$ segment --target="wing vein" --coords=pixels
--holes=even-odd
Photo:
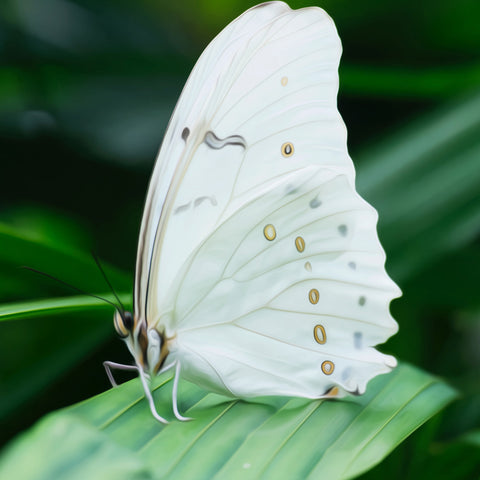
[[[341,211],[337,212],[318,218],[313,221],[303,225],[298,228],[293,230],[287,234],[283,235],[282,237],[278,236],[278,243],[282,240],[287,238],[296,232],[302,229],[306,228],[324,220],[330,218],[347,213],[355,211],[363,211],[366,209],[348,209],[350,210]],[[268,251],[271,246],[269,245],[259,252],[253,257],[250,258],[247,262],[243,264],[234,272],[228,278],[232,277],[236,274],[249,263],[256,259],[257,257],[261,256],[264,252]],[[255,226],[248,234],[249,234],[263,222],[258,222]],[[264,222],[265,218],[261,220]],[[347,251],[346,249],[343,251]]]
[[[254,279],[259,277],[266,273],[271,272],[287,265],[298,262],[303,261],[307,259],[312,259],[316,257],[321,257],[327,255],[337,254],[339,255],[346,253],[362,254],[363,253],[367,254],[378,255],[379,253],[375,251],[363,250],[345,249],[340,250],[331,250],[318,252],[308,255],[304,255],[298,258],[289,260],[277,265],[273,268],[269,268],[268,270],[265,270],[253,277],[249,277],[249,279]],[[235,271],[231,276],[231,277],[240,282],[245,282],[242,280],[238,280],[234,278],[242,268],[243,268],[251,262],[250,259],[246,264]],[[256,255],[252,260],[257,257]]]

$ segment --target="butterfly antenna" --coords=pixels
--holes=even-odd
[[[27,266],[23,266],[19,268],[31,271],[37,274],[41,275],[57,282],[71,289],[84,295],[99,299],[111,305],[122,315],[124,310],[120,310],[118,305],[106,299],[101,297],[94,294],[89,293],[74,286],[54,276],[49,274]]]
[[[91,250],[92,257],[93,255],[94,260],[98,267],[102,275],[114,296],[118,302],[121,307],[123,312],[125,312],[125,308],[116,292],[113,287],[106,274],[101,264],[99,259],[93,250],[92,252]]]

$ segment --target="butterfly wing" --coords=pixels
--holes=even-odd
[[[387,307],[391,299],[399,294],[399,290],[386,274],[384,268],[385,257],[376,234],[377,212],[355,193],[345,176],[314,166],[286,175],[271,185],[269,189],[238,210],[214,232],[193,255],[178,288],[175,300],[175,313],[177,320],[177,354],[182,360],[185,376],[214,389],[224,389],[239,397],[271,394],[318,397],[336,385],[350,392],[363,392],[369,379],[378,374],[388,372],[396,363],[393,357],[381,354],[373,346],[384,341],[398,329]]]
[[[189,231],[195,230],[194,238],[208,234],[208,229],[222,207],[218,202],[223,200],[230,185],[216,165],[215,172],[206,172],[217,159],[208,162],[215,152],[205,144],[207,132],[214,132],[212,124],[219,115],[217,111],[227,95],[232,98],[229,91],[237,82],[238,73],[262,44],[264,38],[277,19],[292,12],[284,2],[270,2],[250,9],[225,28],[209,45],[200,57],[190,75],[170,121],[156,161],[147,195],[139,237],[134,294],[134,309],[141,321],[155,315],[157,300],[147,316],[148,297],[151,291],[156,298],[159,289],[163,292],[162,299],[163,303],[176,270],[180,268],[186,256],[194,248],[195,240],[181,247],[177,240],[187,241],[177,234],[187,226]],[[173,255],[164,244],[168,225],[169,237],[176,239]],[[204,221],[205,227],[191,224],[200,216],[209,219]],[[162,262],[162,269],[161,285],[157,285],[158,267]],[[211,178],[212,173],[216,173],[215,181],[208,185],[204,183]],[[236,96],[241,97],[250,86],[246,85]],[[232,163],[224,165],[227,171],[236,168]],[[232,152],[222,149],[222,155],[229,156]],[[216,209],[204,209],[208,204],[219,207]],[[188,169],[189,179],[184,178]]]
[[[181,361],[185,376],[209,388],[243,397],[271,394],[319,397],[336,384],[348,391],[363,391],[368,379],[393,367],[395,360],[376,351],[373,346],[384,341],[398,329],[388,310],[389,302],[400,292],[384,271],[385,256],[376,234],[377,212],[355,193],[353,167],[346,148],[346,130],[336,107],[340,43],[332,20],[319,7],[293,11],[283,2],[272,2],[250,10],[230,25],[209,45],[194,69],[175,112],[154,173],[142,231],[140,263],[148,266],[148,275],[139,275],[139,299],[145,291],[145,310],[149,325],[165,327],[167,336],[176,336],[170,354]]]

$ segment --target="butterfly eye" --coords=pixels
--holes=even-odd
[[[127,338],[133,329],[134,321],[131,312],[123,312],[121,313],[117,311],[114,316],[114,326],[117,333],[121,338]]]

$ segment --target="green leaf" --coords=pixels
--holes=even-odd
[[[80,359],[111,337],[113,332],[111,322],[98,321],[98,313],[111,320],[112,307],[101,300],[85,297],[69,297],[8,303],[0,305],[0,321],[3,325],[0,340],[0,361],[3,366],[0,378],[0,419],[4,419],[20,408],[37,393],[78,363]],[[0,297],[20,298],[33,291],[38,295],[58,287],[55,282],[40,277],[32,272],[20,269],[23,264],[55,275],[62,280],[90,291],[103,291],[107,286],[93,259],[84,253],[70,247],[63,235],[47,236],[39,236],[25,228],[14,228],[0,221],[0,268],[2,272],[0,279]],[[105,265],[107,274],[114,284],[130,289],[130,277],[117,269]],[[47,316],[62,314],[61,322],[52,323]],[[130,304],[130,295],[122,295],[124,304]],[[74,318],[77,313],[85,313],[85,318]],[[32,318],[39,318],[38,322],[26,324]],[[17,326],[4,321],[16,319]],[[109,293],[104,296],[111,300],[113,296]],[[28,382],[24,377],[28,371]]]
[[[107,436],[76,418],[68,415],[50,415],[41,420],[28,436],[24,436],[12,449],[6,451],[4,455],[5,460],[2,467],[8,478],[33,479],[59,479],[80,480],[97,478],[102,480],[133,479],[143,479],[152,478],[142,463],[134,454],[110,441]],[[25,451],[29,451],[30,459],[26,463],[24,455]],[[53,457],[56,461],[50,462],[46,459]],[[32,445],[36,445],[34,451],[31,450]],[[89,458],[88,464],[84,461]]]
[[[0,266],[4,272],[16,278],[28,279],[35,275],[32,272],[21,270],[20,266],[29,266],[53,275],[66,282],[78,287],[88,289],[88,291],[103,291],[106,286],[105,281],[101,275],[92,257],[82,251],[71,248],[63,240],[53,241],[48,241],[44,238],[40,239],[20,229],[15,229],[4,223],[0,222]],[[131,277],[118,269],[107,265],[103,266],[110,280],[119,289],[131,289]],[[45,280],[36,279],[36,286],[44,284]]]
[[[90,351],[111,337],[113,333],[112,323],[103,320],[111,317],[113,309],[111,305],[97,298],[81,296],[75,296],[14,303],[0,305],[0,323],[15,320],[20,325],[3,325],[0,358],[5,366],[0,382],[0,387],[3,393],[0,399],[0,420],[19,408],[36,393],[57,378],[64,372],[76,364]],[[28,340],[22,343],[23,351],[21,357],[14,362],[10,361],[17,355],[15,347],[13,349],[11,340],[23,335],[28,330]],[[131,294],[124,294],[119,296],[125,306],[130,303]],[[57,321],[45,318],[61,315],[66,329]],[[114,303],[113,294],[108,293],[99,295]],[[18,381],[19,377],[24,377],[27,370],[28,381]],[[41,345],[41,354],[35,349],[35,345]],[[39,322],[28,323],[33,318],[37,318]],[[77,314],[83,314],[79,319]]]
[[[380,219],[379,223],[380,237],[388,254],[390,268],[396,280],[405,281],[450,252],[466,245],[474,239],[480,230],[480,198],[478,194],[480,175],[478,160],[480,153],[480,139],[477,132],[480,127],[480,92],[460,102],[450,106],[417,121],[397,134],[358,156],[357,184],[359,191],[379,212]]]
[[[152,418],[138,380],[131,381],[77,405],[52,414],[12,443],[0,459],[0,477],[37,479],[66,478],[148,478],[248,479],[255,478],[319,478],[320,473],[331,479],[351,478],[367,470],[379,462],[406,437],[453,399],[457,393],[442,381],[408,365],[401,365],[390,374],[377,377],[370,383],[365,395],[337,401],[312,401],[301,399],[277,398],[259,400],[255,403],[227,399],[218,395],[206,392],[187,382],[180,382],[180,408],[195,419],[190,422],[180,422],[171,418],[171,382],[164,376],[157,379],[154,396],[159,413],[173,420],[168,426],[160,425]]]
[[[20,416],[25,416],[21,409],[27,408],[26,403],[33,404],[38,401],[38,393],[45,390],[63,374],[88,356],[93,350],[113,337],[113,323],[104,321],[105,315],[99,317],[96,310],[80,315],[62,315],[60,323],[56,318],[40,317],[33,323],[31,318],[1,323],[2,332],[0,340],[0,362],[2,366],[2,374],[0,378],[0,420],[13,421],[13,412],[17,411]]]
[[[46,315],[55,315],[67,313],[87,312],[112,310],[112,306],[98,298],[83,296],[52,298],[40,300],[20,302],[0,305],[0,322],[3,321],[17,319],[24,319],[28,317],[42,317]],[[97,295],[113,303],[117,300],[111,293],[101,293]],[[124,305],[128,305],[131,301],[131,294],[120,294],[119,297]]]

